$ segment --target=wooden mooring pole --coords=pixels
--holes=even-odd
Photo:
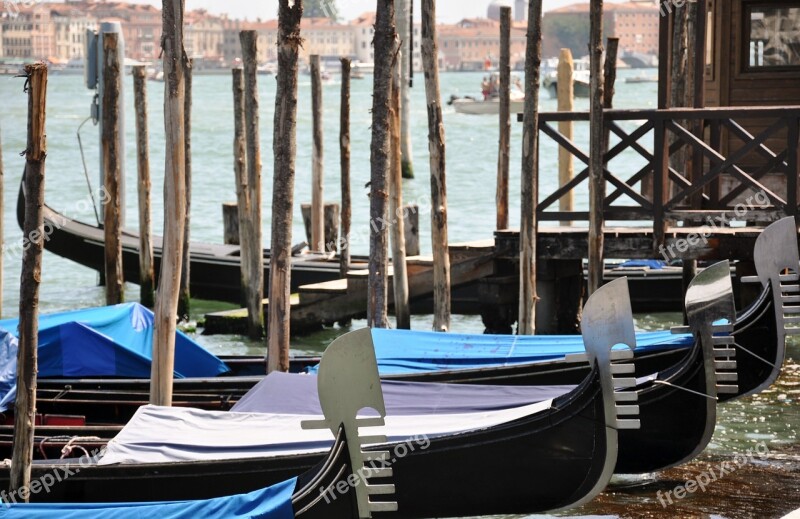
[[[144,65],[136,65],[132,69],[134,88],[134,104],[136,117],[137,155],[139,237],[139,261],[140,303],[149,308],[153,308],[155,300],[154,267],[152,237],[151,208],[151,187],[149,157],[149,136],[147,115],[146,72]]]
[[[184,100],[185,106],[184,110],[185,140],[185,188],[186,204],[183,246],[183,263],[181,271],[180,292],[178,303],[178,318],[182,320],[188,320],[190,312],[190,266],[191,262],[190,251],[191,192],[192,177],[191,142],[191,125],[193,60],[188,58],[185,68],[185,96]]]
[[[275,102],[273,148],[274,158],[271,245],[271,261],[269,291],[269,299],[267,372],[289,370],[291,256],[292,215],[294,191],[296,149],[297,87],[299,47],[302,41],[300,37],[300,23],[303,11],[302,2],[291,2],[287,0],[279,0],[279,21],[277,46],[278,54],[278,69]]]
[[[394,0],[378,2],[374,37],[375,61],[373,95],[372,122],[370,194],[370,247],[367,320],[370,327],[383,328],[388,327],[387,306],[388,233],[388,191],[387,178],[391,170],[390,149],[390,96],[393,64],[396,56],[396,40]]]
[[[525,69],[525,100],[523,122],[521,189],[520,272],[518,335],[528,335],[535,333],[536,303],[537,298],[536,283],[537,257],[536,245],[537,233],[538,179],[538,107],[542,42],[542,0],[530,0],[529,7]]]
[[[185,216],[185,174],[184,76],[186,56],[183,43],[183,0],[162,0],[162,38],[163,68],[165,81],[164,90],[165,145],[164,210],[164,231],[161,266],[154,316],[153,358],[151,372],[150,404],[169,406],[172,402],[177,307],[180,287]]]
[[[351,219],[350,162],[350,92],[351,60],[347,58],[341,58],[342,71],[341,77],[340,124],[339,140],[340,150],[341,199],[340,252],[340,277],[345,278],[350,267],[350,241]]]
[[[400,39],[401,53],[405,58],[401,61],[400,98],[400,117],[402,178],[414,178],[412,150],[411,121],[411,114],[410,77],[413,72],[412,68],[413,60],[413,28],[411,21],[410,10],[413,6],[413,0],[395,0],[396,6],[396,22],[398,37]]]
[[[263,261],[261,219],[261,165],[259,119],[259,101],[257,83],[257,32],[252,30],[240,31],[240,38],[244,68],[244,107],[246,150],[246,162],[245,205],[240,205],[240,231],[247,225],[247,230],[242,236],[242,268],[247,270],[247,278],[249,286],[246,292],[248,315],[248,334],[251,339],[257,339],[262,336],[263,326]]]
[[[237,201],[237,229],[238,233],[237,242],[240,246],[240,281],[242,304],[248,309],[247,324],[248,333],[260,331],[263,317],[260,312],[261,304],[259,300],[258,288],[251,283],[250,276],[251,256],[258,253],[254,248],[253,227],[249,220],[249,198],[250,192],[248,184],[245,109],[244,94],[244,72],[242,68],[233,68],[232,73],[234,124],[234,135],[233,148]]]
[[[104,207],[105,293],[106,305],[122,303],[124,286],[122,264],[121,225],[121,175],[123,158],[120,142],[122,100],[121,91],[122,58],[118,48],[118,33],[108,32],[102,34],[103,56],[103,68],[102,125],[103,133],[101,141],[103,149]]]
[[[0,317],[2,317],[3,307],[3,303],[4,277],[3,273],[5,249],[4,244],[4,180],[4,176],[2,150],[2,136],[0,132]]]
[[[43,216],[46,145],[45,127],[46,109],[47,65],[41,62],[25,66],[28,86],[28,122],[24,186],[26,194],[25,201],[25,214],[23,234],[30,246],[23,250],[22,267],[20,286],[17,370],[16,382],[17,388],[14,410],[14,439],[10,472],[10,491],[17,492],[22,501],[28,501],[29,492],[19,492],[29,487],[31,482],[31,465],[33,454],[36,405],[38,331],[38,305],[44,235]]]
[[[565,112],[570,112],[574,111],[573,56],[569,48],[562,48],[560,54],[558,68],[557,91],[558,111]],[[559,187],[562,187],[572,180],[574,173],[574,155],[563,146],[559,146]],[[570,190],[559,199],[559,211],[564,212],[572,212],[574,205],[574,190]],[[559,132],[566,138],[571,141],[574,135],[574,123],[570,121],[559,121]],[[560,222],[562,226],[570,226],[572,222],[567,219]]]
[[[450,327],[451,305],[450,282],[450,262],[447,229],[446,172],[445,136],[439,83],[438,48],[434,0],[422,0],[421,51],[424,71],[428,118],[431,185],[431,212],[434,283],[433,292],[434,308],[433,331],[447,331]]]
[[[394,310],[396,321],[396,329],[410,329],[410,317],[408,275],[407,269],[403,211],[402,184],[401,120],[401,103],[400,96],[402,79],[401,75],[402,51],[397,54],[398,61],[393,68],[391,99],[391,166],[389,187],[390,191],[390,198],[389,211],[391,224],[391,237],[394,299]]]
[[[603,0],[591,0],[590,9],[590,95],[590,152],[589,175],[588,285],[589,296],[602,285],[603,275],[604,223],[603,206],[605,197],[604,162],[604,143],[605,139],[603,105],[604,96],[603,53]]]
[[[607,38],[607,46],[605,54],[604,74],[603,107],[606,110],[612,109],[615,92],[615,88],[617,73],[617,64],[619,44],[619,38]],[[610,131],[607,127],[604,131],[604,144],[603,148],[606,153],[610,149]]]
[[[497,177],[496,196],[496,229],[508,229],[509,221],[509,165],[511,124],[510,117],[510,42],[511,8],[503,6],[500,12],[500,65],[499,132]]]
[[[312,170],[311,235],[310,249],[314,251],[323,252],[325,248],[324,222],[323,157],[323,117],[321,73],[319,55],[310,55],[311,80],[312,110],[312,135],[313,139],[312,150]]]

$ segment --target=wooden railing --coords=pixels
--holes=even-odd
[[[660,242],[668,222],[698,223],[722,216],[750,222],[768,222],[784,216],[798,214],[798,141],[800,137],[800,108],[749,108],[730,108],[650,110],[609,110],[605,116],[606,128],[617,137],[605,154],[605,185],[604,220],[652,221],[657,238]],[[589,113],[541,113],[539,117],[540,151],[544,138],[548,137],[567,150],[585,166],[570,182],[556,190],[538,204],[538,221],[583,221],[589,219],[588,211],[558,211],[558,199],[588,181],[589,154],[559,132],[556,123],[560,121],[589,122]],[[635,171],[613,172],[609,165],[615,158],[644,158],[645,165]]]

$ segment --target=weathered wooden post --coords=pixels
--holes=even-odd
[[[24,66],[28,84],[28,122],[24,187],[26,192],[23,237],[28,240],[29,246],[24,249],[20,282],[19,319],[19,338],[16,381],[17,389],[14,410],[14,438],[10,476],[10,490],[14,492],[29,487],[31,482],[31,465],[33,453],[36,404],[38,329],[38,305],[44,235],[43,217],[46,144],[45,130],[46,108],[47,66],[41,62]],[[28,502],[29,492],[19,492],[20,498]]]
[[[602,285],[603,275],[604,224],[603,205],[605,197],[604,162],[604,116],[603,112],[604,84],[602,55],[603,51],[603,0],[591,0],[590,11],[590,87],[591,91],[590,110],[590,144],[589,187],[588,274],[588,291],[590,295]]]
[[[246,306],[248,310],[248,334],[251,339],[258,339],[262,336],[263,308],[263,262],[261,216],[261,171],[262,167],[260,149],[259,112],[259,101],[257,85],[257,32],[252,30],[240,31],[240,38],[244,68],[244,107],[246,146],[246,175],[247,181],[244,188],[246,192],[245,205],[240,204],[240,233],[245,225],[249,228],[242,236],[242,267],[248,270],[247,278],[250,288],[246,291],[247,297]],[[243,241],[246,235],[247,242]]]
[[[132,72],[134,84],[134,104],[136,116],[138,191],[139,239],[139,261],[140,303],[149,308],[154,307],[154,270],[151,213],[150,205],[151,187],[149,159],[149,136],[147,115],[146,72],[144,65],[133,66]]]
[[[412,150],[410,110],[411,106],[410,85],[410,79],[413,72],[412,68],[413,60],[413,27],[411,23],[410,9],[413,5],[413,0],[395,0],[396,6],[396,24],[398,37],[400,41],[401,54],[407,57],[401,61],[400,98],[401,105],[400,116],[401,132],[402,178],[414,178]]]
[[[4,176],[2,152],[2,138],[0,134],[0,317],[2,316],[3,304],[3,284],[4,275],[3,277],[4,255],[4,217],[1,215],[4,215]]]
[[[271,245],[271,261],[269,291],[269,300],[267,372],[278,370],[287,372],[289,367],[291,252],[292,211],[294,194],[296,147],[297,87],[299,47],[302,41],[300,35],[300,23],[303,11],[302,1],[279,0],[279,21],[277,47],[278,53],[278,69],[275,102],[273,147],[274,158]]]
[[[536,214],[538,203],[538,108],[542,38],[542,0],[530,0],[529,7],[525,70],[525,100],[523,122],[523,130],[521,188],[520,270],[518,334],[529,335],[535,333],[536,299],[537,301],[536,282],[537,254],[536,248],[537,230]]]
[[[185,96],[184,100],[185,106],[184,110],[185,140],[185,188],[186,204],[183,246],[183,258],[178,305],[178,319],[188,320],[190,311],[190,266],[191,262],[190,251],[191,192],[192,177],[191,170],[191,124],[193,59],[188,59],[185,65]]]
[[[339,143],[340,147],[341,200],[340,251],[340,277],[345,278],[350,267],[350,257],[351,203],[350,178],[350,87],[351,61],[347,58],[341,58],[342,72],[341,87]]]
[[[557,72],[558,76],[557,85],[558,111],[573,112],[574,107],[573,57],[570,48],[562,48],[560,54]],[[559,146],[559,187],[562,187],[572,180],[574,173],[574,156],[564,146]],[[559,199],[559,211],[564,212],[572,212],[574,205],[574,190],[571,190]],[[559,121],[559,133],[571,141],[574,135],[574,123],[570,121]],[[568,220],[563,220],[561,226],[570,226],[572,222]]]
[[[153,357],[151,375],[150,403],[155,405],[170,406],[172,401],[177,307],[180,287],[185,215],[185,176],[184,75],[186,55],[183,44],[183,0],[162,0],[162,39],[163,67],[165,83],[164,92],[165,141],[164,216],[164,231],[161,266],[154,319]]]
[[[312,183],[311,222],[311,237],[310,250],[323,252],[325,248],[324,223],[323,156],[323,116],[320,59],[319,55],[312,55],[310,58],[311,78],[312,110],[312,135],[313,139],[312,152]]]
[[[619,44],[619,38],[607,38],[607,46],[605,54],[604,75],[604,91],[603,106],[605,110],[613,109],[613,101],[615,93],[615,86],[617,74],[617,64]],[[610,131],[607,127],[604,132],[604,144],[603,148],[606,153],[609,150],[610,142]]]
[[[238,204],[235,202],[225,202],[222,204],[223,226],[223,243],[230,245],[240,245],[239,226],[239,217]]]
[[[251,257],[260,253],[254,240],[255,227],[250,219],[249,202],[250,193],[248,175],[244,89],[244,72],[242,68],[233,68],[232,72],[234,117],[234,140],[233,144],[234,162],[234,170],[236,182],[238,229],[238,242],[240,246],[240,276],[242,303],[248,310],[247,325],[248,333],[257,338],[262,326],[262,298],[258,288],[250,279],[251,271],[251,265],[256,262]]]
[[[394,0],[378,2],[374,38],[375,61],[372,118],[370,201],[370,247],[367,320],[370,327],[383,328],[388,327],[387,306],[388,237],[387,220],[388,199],[387,178],[391,169],[390,152],[390,94],[392,78],[392,69],[396,52],[396,40],[394,6]]]
[[[396,324],[397,329],[410,329],[409,293],[405,243],[404,220],[402,216],[403,205],[402,190],[401,115],[401,103],[400,96],[402,79],[401,75],[402,51],[396,55],[399,62],[393,67],[390,116],[391,120],[391,145],[390,198],[389,211],[392,224],[391,229],[394,305]]]
[[[121,89],[122,57],[118,51],[118,34],[109,32],[102,35],[103,55],[103,92],[101,109],[103,129],[102,148],[104,191],[104,211],[105,287],[106,305],[118,304],[122,302],[124,285],[122,266],[121,227],[121,164],[124,159],[120,147],[120,134],[122,102]]]
[[[429,130],[429,145],[431,180],[431,211],[434,282],[434,316],[433,327],[434,331],[447,331],[450,326],[451,298],[450,289],[450,265],[447,227],[446,174],[445,138],[439,83],[437,35],[434,0],[422,0],[422,13],[421,50],[424,70]]]
[[[403,215],[406,252],[407,256],[420,256],[419,218],[419,208],[417,204],[410,204],[403,207]]]
[[[497,230],[509,228],[509,197],[508,193],[509,175],[510,136],[511,129],[510,114],[510,42],[511,8],[503,6],[500,12],[501,17],[500,24],[500,62],[499,66],[500,78],[498,163],[497,170],[496,205],[496,226]]]

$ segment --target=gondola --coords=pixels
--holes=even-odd
[[[190,289],[193,297],[241,303],[242,299],[240,292],[241,287],[240,246],[192,242],[190,246],[190,267],[192,274],[190,281]],[[104,231],[101,226],[83,223],[57,211],[46,204],[43,208],[44,248],[60,256],[100,272],[104,271]],[[339,279],[339,262],[327,261],[327,256],[303,252],[305,242],[294,246],[292,253],[292,271],[291,288],[296,291],[299,286]],[[124,280],[139,283],[139,235],[124,230],[121,235],[123,272]],[[162,250],[161,236],[153,236],[153,245],[155,272],[159,273]],[[24,222],[24,192],[21,184],[17,204],[17,221],[22,230]],[[270,252],[264,249],[264,279],[269,280]],[[366,258],[354,256],[351,269],[366,268]]]
[[[432,435],[414,448],[406,442],[390,440],[394,429],[387,414],[385,427],[375,432],[389,435],[389,442],[373,438],[363,440],[372,471],[366,477],[376,502],[396,501],[397,511],[385,513],[387,517],[447,517],[480,514],[531,513],[567,508],[584,503],[605,488],[613,472],[617,451],[617,430],[639,426],[634,409],[616,405],[621,397],[613,390],[622,385],[618,376],[611,372],[610,358],[631,359],[630,345],[634,344],[634,332],[625,279],[607,284],[588,301],[584,315],[584,334],[592,367],[589,375],[569,393],[533,406],[515,408],[511,414],[491,415],[496,422],[474,427],[474,417],[464,418],[465,430]],[[179,441],[191,443],[185,449],[163,437],[151,446],[164,445],[167,449],[149,455],[186,457],[188,451],[197,452],[200,459],[179,462],[171,461],[104,465],[103,461],[126,447],[122,433],[109,447],[99,464],[83,466],[80,472],[54,486],[47,495],[36,495],[36,499],[67,501],[148,500],[198,499],[261,488],[306,470],[320,459],[319,431],[302,430],[296,421],[279,424],[279,429],[290,442],[288,453],[270,443],[271,457],[251,448],[249,443],[235,448],[229,444],[213,453],[175,428],[183,423],[204,441],[217,442],[204,432],[197,432],[194,423],[167,420],[162,432]],[[353,368],[370,360],[373,364],[372,386],[380,386],[369,330],[357,330],[336,339],[326,350],[318,380],[330,377],[326,358],[348,348],[357,350],[339,361],[351,370],[338,372],[339,378],[357,386]],[[170,408],[148,408],[139,412],[212,415],[241,432],[241,415]],[[57,469],[60,464],[36,463],[33,468],[34,477]],[[388,498],[381,493],[390,471],[395,491]],[[248,419],[269,420],[269,415],[250,414]],[[353,399],[338,397],[336,405],[347,405]],[[265,431],[258,436],[260,442],[272,435]],[[149,454],[139,451],[137,458],[144,461]],[[135,429],[161,435],[153,428]],[[365,417],[366,424],[377,425],[372,417]],[[627,346],[623,350],[610,350],[613,345]],[[458,427],[458,423],[446,420],[447,427]],[[7,469],[0,472],[2,479],[9,477]],[[239,449],[245,449],[252,457],[244,457]],[[236,439],[217,435],[229,442]],[[386,409],[376,409],[382,417]]]
[[[201,517],[284,519],[289,517],[307,519],[357,519],[364,516],[359,515],[356,501],[350,490],[348,479],[353,477],[345,433],[342,428],[326,458],[299,476],[264,488],[238,494],[205,499],[173,501],[168,503],[147,501],[128,503],[107,502],[89,503],[16,503],[17,495],[5,491],[0,494],[3,504],[2,516],[10,518],[21,517],[28,519],[63,517],[74,519],[139,519],[143,517],[169,517],[173,519],[193,519]],[[347,489],[342,497],[335,500],[320,499],[321,493],[332,494],[338,492],[337,488]],[[43,476],[43,481],[49,481]]]
[[[707,446],[715,428],[717,399],[719,395],[738,391],[735,354],[729,334],[735,313],[729,263],[724,261],[705,269],[691,282],[686,295],[686,307],[693,339],[689,354],[676,365],[661,373],[657,373],[638,381],[620,397],[635,400],[641,423],[640,429],[619,431],[619,450],[615,473],[645,473],[665,469],[692,459]],[[532,388],[523,386],[475,386],[451,384],[393,382],[384,380],[383,387],[393,389],[393,384],[405,384],[405,408],[395,404],[399,412],[418,411],[439,414],[459,411],[447,408],[465,398],[480,401],[489,400],[499,406],[512,405],[516,398],[544,398],[561,386]],[[282,374],[269,376],[233,407],[232,412],[307,413],[315,411],[313,380],[308,376]],[[585,362],[585,355],[572,355],[569,360],[573,362]],[[471,388],[472,394],[459,395],[459,387]],[[442,395],[446,388],[451,388],[448,395]]]
[[[756,393],[769,386],[777,377],[784,357],[785,339],[791,332],[798,295],[796,233],[793,218],[785,218],[765,229],[757,240],[754,255],[759,276],[751,280],[762,284],[762,290],[754,302],[737,315],[732,334],[739,364],[738,391],[719,395],[720,402]],[[577,384],[588,371],[585,364],[565,361],[564,355],[575,351],[576,337],[459,336],[397,330],[373,330],[379,354],[379,365],[383,368],[383,361],[397,362],[394,352],[412,347],[442,350],[441,341],[472,343],[481,342],[499,346],[513,344],[517,351],[527,348],[530,352],[548,341],[567,341],[567,347],[549,345],[549,353],[540,360],[465,368],[458,357],[449,369],[396,373],[382,373],[383,379],[476,384],[526,385]],[[86,416],[88,423],[124,423],[147,398],[149,383],[148,379],[98,378],[44,378],[39,381],[40,391],[44,392],[40,408],[45,413],[67,413]],[[232,371],[227,376],[176,379],[175,386],[177,404],[224,410],[228,409],[263,377],[255,374],[263,372],[263,358],[222,358]],[[684,359],[693,340],[688,333],[671,339],[655,334],[637,334],[637,341],[650,336],[652,345],[636,349],[636,377],[643,377],[668,369]],[[300,371],[314,364],[314,358],[295,359],[293,371]],[[0,425],[0,447],[5,433]],[[788,268],[793,274],[780,274]]]
[[[53,467],[42,475],[34,474],[24,498],[14,490],[0,493],[3,504],[0,513],[4,517],[47,518],[51,517],[135,519],[151,516],[160,516],[178,519],[192,519],[198,517],[259,517],[265,519],[355,519],[372,517],[374,513],[396,510],[396,503],[386,499],[394,490],[390,474],[382,474],[385,481],[380,488],[384,500],[378,503],[369,496],[378,487],[367,487],[357,481],[357,471],[371,458],[362,448],[363,439],[359,430],[364,422],[355,415],[361,407],[383,410],[383,399],[380,384],[359,384],[359,380],[370,382],[370,375],[377,379],[374,361],[366,378],[357,376],[339,377],[335,375],[320,377],[319,389],[323,419],[309,425],[313,427],[323,427],[334,433],[334,441],[318,462],[303,472],[260,489],[253,489],[231,485],[214,497],[161,500],[146,495],[134,503],[120,498],[118,487],[96,503],[82,499],[75,502],[36,502],[36,496],[49,494],[51,489],[66,482],[68,477],[79,473],[91,458],[77,459],[77,466],[66,464]],[[326,373],[346,365],[349,358],[346,352]],[[211,486],[219,486],[211,472],[204,483]],[[29,495],[34,503],[16,502],[26,500]],[[350,405],[337,404],[344,398]]]

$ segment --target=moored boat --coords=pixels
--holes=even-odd
[[[618,429],[639,426],[629,409],[617,414],[619,378],[612,374],[610,357],[629,357],[634,334],[629,301],[620,300],[619,306],[605,304],[611,295],[615,299],[625,296],[625,279],[604,286],[587,304],[585,312],[585,335],[592,367],[591,374],[569,393],[537,404],[494,413],[479,413],[483,418],[471,415],[450,415],[439,423],[441,428],[415,444],[393,440],[406,421],[406,430],[420,426],[412,417],[393,419],[382,406],[377,410],[386,424],[375,431],[389,440],[364,439],[369,459],[389,461],[372,469],[379,471],[374,483],[382,486],[390,468],[395,494],[389,499],[397,503],[397,511],[386,514],[392,517],[440,517],[495,513],[531,513],[580,505],[602,490],[610,478],[616,461]],[[261,487],[297,474],[317,462],[332,436],[303,426],[300,420],[283,415],[220,413],[150,406],[142,409],[135,420],[114,440],[98,463],[81,466],[81,471],[51,488],[49,493],[34,498],[46,500],[165,500],[203,498],[224,494],[234,487],[239,492]],[[370,331],[361,329],[336,339],[326,351],[318,380],[330,377],[325,358],[339,350],[356,348],[358,353],[339,361],[348,367],[375,356]],[[64,464],[35,463],[34,477]],[[134,449],[137,464],[113,463],[128,455]],[[341,380],[353,381],[353,371],[338,373]],[[612,345],[626,345],[626,349],[610,351]],[[380,387],[376,367],[372,384]],[[257,422],[265,427],[249,428],[244,425]],[[371,416],[364,416],[370,425],[378,425]],[[156,435],[155,444],[141,435]],[[386,496],[374,495],[376,502],[384,502]],[[138,449],[144,442],[155,448]],[[339,397],[339,405],[353,400]],[[272,433],[265,428],[272,419]],[[7,468],[0,476],[7,478]]]

